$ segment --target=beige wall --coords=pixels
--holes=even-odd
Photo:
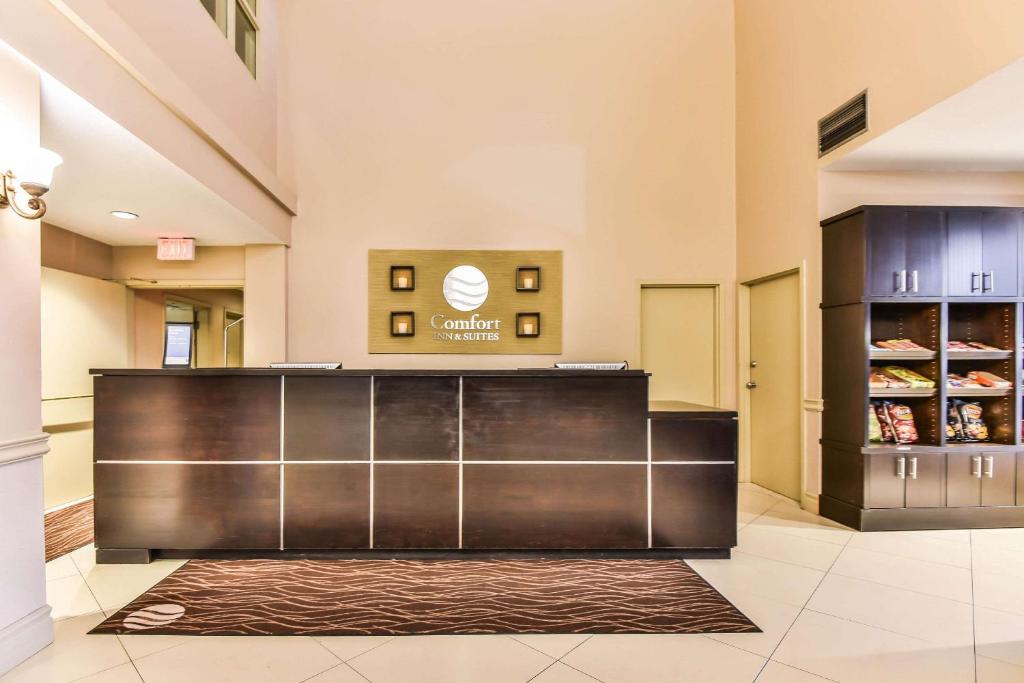
[[[245,248],[240,246],[216,247],[197,247],[195,261],[160,261],[156,259],[156,245],[113,247],[113,277],[133,287],[150,287],[161,288],[191,286],[207,288],[216,287],[238,287],[245,281]]]
[[[290,360],[340,360],[353,367],[511,367],[550,364],[556,357],[367,355],[367,250],[371,248],[563,249],[564,253],[564,359],[638,360],[639,280],[723,284],[724,404],[734,404],[735,268],[734,191],[734,57],[732,4],[718,0],[566,0],[559,2],[482,3],[471,0],[448,1],[441,12],[434,3],[402,3],[398,22],[394,3],[346,3],[312,0],[281,6],[289,123],[297,186],[302,198],[288,261],[288,352]]]
[[[4,332],[0,336],[0,540],[0,634],[4,634],[0,648],[0,675],[53,640],[52,620],[46,602],[43,531],[43,500],[42,457],[46,450],[46,437],[41,428],[40,317],[40,234],[38,221],[26,221],[7,209],[0,212],[0,271],[2,275]],[[17,145],[39,145],[39,74],[0,44],[0,150]]]
[[[285,360],[288,356],[287,324],[288,316],[288,303],[287,278],[289,270],[286,247],[279,245],[247,245],[245,249],[245,305],[244,364],[250,367],[266,366],[270,363]],[[316,297],[331,290],[331,283],[327,278],[318,284]]]
[[[849,145],[850,150],[1024,54],[1018,28],[1024,18],[1024,4],[1011,0],[860,0],[854,3],[847,0],[736,0],[738,278],[743,281],[806,265],[805,319],[806,371],[804,399],[820,399],[820,243],[816,120],[864,88],[870,89],[870,132]],[[819,492],[819,414],[809,412],[806,442],[808,492]],[[925,193],[913,191],[900,195],[923,199]],[[943,203],[945,192],[928,203]]]
[[[88,371],[92,368],[129,366],[131,357],[129,328],[130,293],[124,286],[92,277],[43,267],[41,281],[42,414],[44,430],[50,434],[50,451],[44,458],[44,506],[50,508],[92,495],[92,469],[93,383]]]
[[[40,222],[41,240],[41,260],[42,266],[102,279],[110,279],[113,275],[113,248],[109,245],[45,222]]]

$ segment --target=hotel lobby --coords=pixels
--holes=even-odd
[[[1016,109],[1024,79],[1023,3],[1000,0],[552,0],[355,3],[326,0],[25,0],[0,4],[0,259],[6,328],[0,344],[0,683],[160,681],[626,683],[642,682],[1024,682],[1024,136]]]

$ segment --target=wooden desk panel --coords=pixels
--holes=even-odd
[[[459,472],[457,464],[431,464],[379,464],[374,466],[374,547],[386,549],[407,549],[458,548],[459,492]]]
[[[370,464],[336,464],[304,463],[284,465],[283,541],[285,549],[348,549],[369,547],[369,486]]]
[[[370,377],[286,377],[284,388],[284,460],[369,460],[370,442]]]
[[[280,467],[276,464],[235,464],[229,465],[188,463],[176,464],[96,463],[95,467],[95,508],[96,546],[103,549],[148,548],[196,550],[207,549],[275,549],[279,548]]]
[[[646,461],[647,377],[561,377],[553,376],[540,378],[494,377],[465,377],[463,383],[463,460],[539,460]]]
[[[379,460],[458,460],[459,422],[459,377],[399,377],[389,376],[374,378],[374,459]]]
[[[278,460],[280,448],[280,408],[281,378],[269,376],[177,376],[169,374],[160,376],[101,376],[94,379],[94,460],[163,460],[186,461],[222,460]]]

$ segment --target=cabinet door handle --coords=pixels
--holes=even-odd
[[[971,460],[972,462],[972,476],[980,479],[982,475],[981,456],[972,456]]]
[[[896,476],[902,479],[906,478],[906,456],[899,456],[896,461],[897,469]]]
[[[918,293],[918,271],[914,269],[911,273],[911,277],[910,281],[911,283],[910,288],[913,293]]]
[[[993,478],[994,474],[994,456],[984,456],[984,476],[988,478]]]
[[[994,271],[990,271],[988,272],[982,273],[982,292],[990,292],[994,290]],[[988,285],[985,284],[985,278],[988,278]]]
[[[907,271],[902,269],[899,273],[899,290],[902,294],[907,292]]]
[[[971,272],[971,293],[976,292],[980,288],[979,283],[980,278],[981,280],[981,273],[977,272]]]
[[[909,478],[913,479],[917,479],[918,475],[917,470],[917,456],[910,458]]]

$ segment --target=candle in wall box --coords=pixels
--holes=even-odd
[[[534,289],[534,279],[531,277],[523,277],[523,289]]]
[[[523,334],[528,335],[532,335],[534,332],[534,324],[531,322],[523,322]]]
[[[397,288],[404,289],[408,287],[408,278],[405,276],[397,276]]]
[[[408,321],[399,321],[397,324],[398,334],[408,334]]]

